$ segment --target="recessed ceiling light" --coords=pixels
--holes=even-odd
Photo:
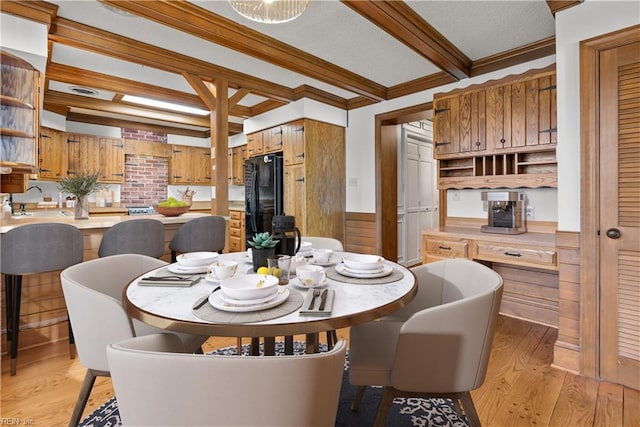
[[[96,90],[91,88],[80,86],[68,86],[69,90],[75,93],[83,95],[97,95],[100,93]]]
[[[134,103],[147,106],[165,109],[191,114],[199,115],[203,116],[211,113],[209,111],[183,105],[177,104],[146,98],[128,95],[124,95],[121,101]]]

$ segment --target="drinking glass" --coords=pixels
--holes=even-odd
[[[269,274],[274,276],[279,279],[279,285],[284,285],[288,284],[289,280],[289,272],[291,260],[291,256],[282,254],[283,255],[278,255],[272,256],[267,259]]]

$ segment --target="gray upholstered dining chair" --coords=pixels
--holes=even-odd
[[[110,372],[106,356],[106,346],[111,343],[142,335],[160,333],[161,329],[150,326],[128,316],[123,306],[122,299],[123,289],[135,278],[148,271],[167,265],[164,261],[144,255],[134,254],[121,254],[90,260],[70,267],[62,271],[61,279],[64,296],[75,336],[76,345],[80,361],[87,370],[69,425],[76,427],[79,422],[97,376],[109,376]],[[208,337],[196,336],[176,333],[186,349],[190,351],[201,352],[201,345]]]
[[[148,218],[138,218],[120,222],[107,229],[103,235],[98,252],[98,257],[104,257],[119,254],[137,254],[146,255],[155,258],[160,258],[164,253],[165,248],[164,241],[165,233],[163,224],[159,220]]]
[[[304,236],[300,238],[302,241],[306,241],[311,243],[313,248],[320,249],[331,249],[335,251],[344,251],[344,247],[341,241],[337,239],[325,237]]]
[[[10,375],[15,375],[17,366],[17,359],[22,283],[23,275],[61,270],[83,261],[83,239],[82,232],[72,225],[59,223],[36,223],[22,225],[12,229],[0,236],[0,269],[5,279],[7,339],[10,345],[9,351],[10,361]],[[73,333],[69,326],[69,341],[73,344]],[[72,358],[74,353],[71,348]]]
[[[389,316],[376,321],[352,327],[350,331],[350,359],[349,378],[351,383],[359,386],[352,409],[357,410],[366,385],[378,385],[384,388],[375,423],[376,427],[384,425],[394,397],[405,396],[430,398],[435,397],[452,399],[457,412],[461,416],[461,405],[471,426],[479,426],[480,422],[469,392],[481,386],[485,378],[503,287],[503,280],[497,273],[482,264],[464,259],[449,259],[419,266],[412,269],[417,278],[419,287],[417,295],[407,306]]]
[[[236,356],[187,354],[182,352],[179,340],[167,334],[156,334],[111,344],[106,349],[120,415],[124,425],[133,426],[315,426],[334,426],[336,417],[346,354],[346,343],[342,339],[329,352],[290,356]]]
[[[222,253],[225,246],[226,232],[226,221],[224,217],[213,215],[192,219],[180,226],[169,243],[169,247],[171,251],[171,260],[175,263],[177,254],[181,253],[203,251],[217,252]]]

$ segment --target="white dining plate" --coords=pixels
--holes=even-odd
[[[340,260],[338,256],[333,256],[326,262],[321,262],[314,259],[310,259],[310,263],[314,265],[324,266],[328,266],[336,264],[341,261]]]
[[[317,284],[313,285],[307,285],[302,282],[296,277],[295,278],[291,278],[289,282],[295,286],[298,287],[307,289],[314,288],[318,288],[326,286],[328,283],[328,279],[326,279]]]
[[[373,278],[384,277],[392,273],[393,269],[393,266],[384,265],[381,271],[372,272],[370,271],[362,272],[364,271],[356,271],[347,269],[343,264],[338,264],[335,268],[336,272],[340,274],[348,277],[357,278]]]
[[[221,297],[222,302],[228,304],[236,306],[245,306],[256,305],[266,303],[278,297],[278,292],[261,298],[250,300],[242,300],[234,299],[229,297],[222,291],[220,291]]]
[[[209,303],[215,308],[223,311],[234,312],[246,312],[259,311],[275,307],[286,301],[290,293],[288,289],[284,288],[281,290],[279,289],[276,297],[266,302],[258,304],[242,306],[230,304],[225,302],[220,292],[215,292],[209,296]]]
[[[173,263],[167,267],[170,272],[177,274],[192,274],[207,273],[208,269],[208,265],[191,267],[187,267],[180,265],[177,263]]]

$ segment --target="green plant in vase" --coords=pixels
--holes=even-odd
[[[70,194],[76,197],[75,214],[75,219],[87,219],[89,215],[88,195],[106,188],[107,184],[99,183],[100,173],[80,172],[60,179],[58,183],[58,189],[64,193]]]
[[[254,271],[257,271],[260,267],[267,266],[267,258],[272,255],[275,255],[275,248],[279,241],[280,240],[274,240],[269,232],[264,232],[260,233],[256,233],[250,240],[246,241],[252,248],[252,256]]]

